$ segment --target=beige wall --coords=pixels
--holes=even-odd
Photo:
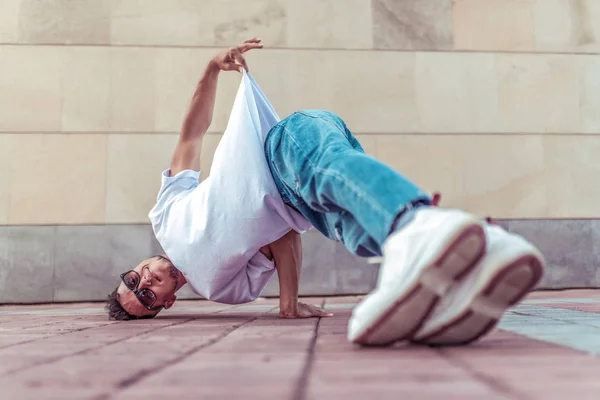
[[[0,9],[0,225],[145,223],[160,182],[160,172],[167,167],[187,102],[205,64],[215,51],[255,35],[262,38],[267,48],[247,56],[252,73],[282,117],[300,108],[326,108],[343,116],[369,152],[408,176],[428,190],[442,190],[444,204],[502,218],[600,218],[600,0],[255,0],[1,0]],[[225,126],[240,77],[233,73],[222,75],[214,121],[203,150],[204,175],[208,172],[211,156]]]

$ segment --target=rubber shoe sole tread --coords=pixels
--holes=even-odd
[[[424,335],[420,335],[414,339],[413,343],[432,346],[465,345],[478,340],[490,332],[497,324],[506,310],[520,302],[535,287],[542,277],[544,268],[541,255],[532,253],[523,255],[506,263],[496,266],[486,284],[472,295],[472,299],[467,306],[460,307],[460,311],[440,327]]]
[[[351,342],[362,345],[379,346],[387,346],[399,341],[410,340],[419,329],[430,314],[440,299],[451,287],[474,267],[484,254],[486,245],[484,231],[482,225],[474,223],[458,231],[455,236],[440,253],[431,264],[423,268],[413,283],[399,293],[392,294],[390,300],[384,310],[379,312],[379,316],[362,332],[355,337],[348,337]],[[376,290],[372,295],[378,295]],[[386,288],[388,295],[390,289]]]

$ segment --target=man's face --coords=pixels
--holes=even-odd
[[[144,289],[148,289],[153,292],[156,298],[151,310],[145,307],[131,290],[121,281],[117,291],[119,295],[119,301],[122,306],[128,313],[139,317],[157,314],[163,308],[170,308],[175,300],[175,292],[178,288],[178,280],[179,272],[167,258],[151,258],[139,264],[134,270],[138,274],[132,273],[126,275],[124,279],[130,284],[134,285],[139,280],[137,291]]]

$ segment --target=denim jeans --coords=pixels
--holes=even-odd
[[[366,154],[358,141],[351,133],[341,118],[327,111],[308,110],[297,112],[281,121],[270,130],[265,143],[265,153],[273,178],[284,201],[302,214],[318,230],[330,239],[340,241],[353,254],[364,257],[381,256],[381,246],[389,235],[398,216],[411,204],[429,204],[431,198],[414,184],[388,166]]]

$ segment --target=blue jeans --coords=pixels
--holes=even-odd
[[[297,112],[282,120],[270,130],[265,143],[265,153],[273,178],[284,201],[302,214],[318,230],[330,239],[340,241],[353,254],[364,257],[381,255],[381,246],[392,230],[397,217],[412,204],[429,204],[431,198],[411,182],[386,165],[366,154],[357,140],[350,132],[341,118],[327,111],[311,110]]]

